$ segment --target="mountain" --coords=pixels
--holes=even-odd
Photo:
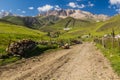
[[[66,10],[51,10],[47,12],[39,14],[38,16],[46,16],[53,15],[57,16],[61,18],[72,17],[76,19],[83,19],[81,20],[91,19],[97,21],[105,21],[109,19],[110,17],[106,15],[101,14],[99,15],[93,14],[89,12],[80,10],[76,10],[68,9]]]
[[[10,13],[6,13],[6,15],[3,15],[5,16],[1,18],[0,21],[8,22],[13,24],[18,25],[25,26],[30,28],[35,29],[46,31],[53,31],[57,29],[63,30],[63,27],[64,29],[66,25],[71,28],[71,26],[72,24],[76,26],[77,27],[81,26],[82,27],[84,26],[85,27],[90,25],[85,25],[86,26],[82,25],[87,23],[88,24],[88,23],[91,24],[91,22],[95,22],[104,21],[108,20],[110,18],[107,16],[102,14],[100,15],[95,15],[89,12],[78,10],[74,10],[68,9],[66,10],[51,10],[47,12],[40,14],[39,15],[34,17],[26,16],[15,16]]]
[[[0,18],[7,16],[13,16],[13,14],[9,12],[3,11],[4,12],[0,12]]]
[[[36,16],[38,17],[28,17],[14,16],[7,16],[2,18],[1,20],[8,21],[17,25],[20,25],[28,27],[34,29],[39,29],[40,27],[52,25],[57,21],[61,19],[60,18],[55,16],[49,15],[51,16],[46,16],[40,17]]]

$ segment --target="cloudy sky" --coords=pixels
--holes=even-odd
[[[115,15],[116,14],[120,13],[120,0],[0,0],[0,12],[7,11],[11,12],[15,14],[23,15],[32,16],[37,15],[39,13],[44,12],[50,10],[54,10],[69,9],[78,9],[88,11],[95,14],[105,14],[111,16]]]

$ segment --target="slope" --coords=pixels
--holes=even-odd
[[[10,40],[15,41],[15,40],[24,39],[30,39],[39,40],[43,35],[44,37],[45,33],[35,30],[30,29],[22,26],[15,25],[2,22],[0,22],[0,55],[1,53],[4,54],[5,53],[5,49],[9,43]]]
[[[114,29],[118,34],[120,30],[120,15],[117,15],[113,17],[109,20],[105,22],[103,22],[103,24],[98,28],[97,32],[104,32],[108,33],[111,32],[112,29]]]
[[[64,28],[73,28],[71,29],[78,28],[84,28],[88,26],[93,22],[91,21],[90,21],[85,20],[75,19],[71,17],[68,17],[66,18],[56,22],[54,25],[41,27],[40,29],[44,31],[49,32],[49,31],[52,32],[53,31],[57,31],[64,30]]]
[[[48,16],[42,17],[44,16],[38,17],[39,16],[35,17],[27,17],[13,16],[5,16],[7,17],[3,17],[2,20],[8,21],[17,25],[20,25],[28,27],[34,29],[39,29],[40,27],[54,24],[56,21],[60,19],[61,18],[59,18],[55,16]]]

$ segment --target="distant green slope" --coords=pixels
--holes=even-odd
[[[84,28],[89,26],[89,24],[90,26],[92,22],[84,20],[79,20],[69,17],[64,19],[63,19],[55,23],[54,25],[41,27],[40,29],[43,31],[49,32],[50,30],[50,32],[55,31],[59,31],[64,29],[65,28]]]
[[[109,20],[105,22],[103,22],[103,23],[99,28],[97,31],[98,32],[110,32],[113,28],[117,33],[120,32],[120,15],[117,15],[113,17]]]
[[[39,17],[27,17],[13,16],[5,16],[7,17],[3,17],[2,20],[7,21],[8,21],[17,25],[20,25],[28,27],[34,29],[39,29],[40,27],[52,25],[57,21],[61,19],[60,18],[55,16],[51,16],[41,17],[43,16]]]

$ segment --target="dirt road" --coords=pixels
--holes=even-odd
[[[120,80],[116,74],[115,74],[110,65],[110,64],[106,58],[99,52],[101,51],[96,50],[94,45],[91,43],[85,43],[81,45],[77,45],[73,47],[70,48],[72,49],[65,50],[61,50],[59,51],[42,54],[42,55],[37,57],[31,58],[27,60],[23,60],[13,64],[5,66],[0,67],[0,80]]]

